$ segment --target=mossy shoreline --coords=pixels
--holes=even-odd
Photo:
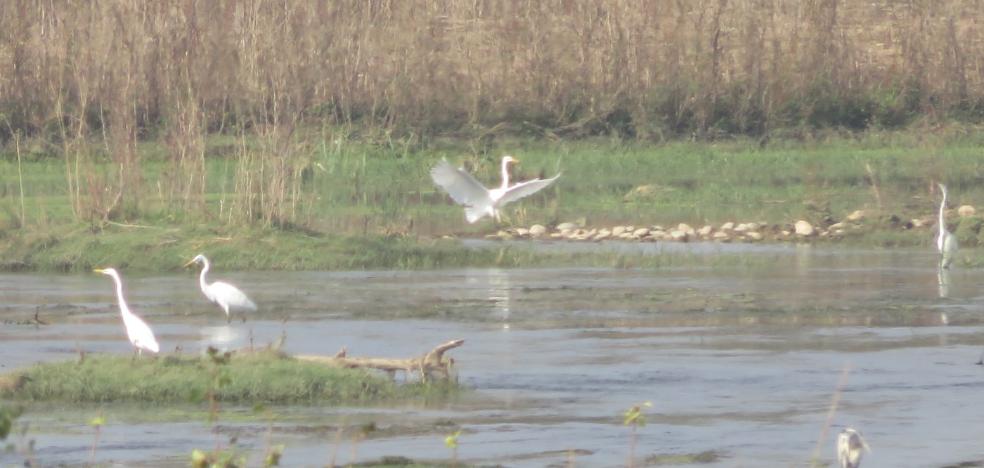
[[[81,225],[67,225],[52,229],[10,232],[0,238],[0,271],[65,272],[86,272],[94,268],[110,266],[130,272],[177,272],[196,254],[205,253],[225,270],[258,271],[315,271],[383,269],[408,270],[473,267],[494,267],[503,268],[568,266],[607,267],[655,267],[693,263],[695,256],[679,252],[648,256],[628,255],[615,249],[541,249],[537,249],[538,240],[519,242],[491,242],[479,247],[466,245],[461,239],[393,236],[345,236],[270,229],[227,229],[203,226],[180,227],[150,226],[135,228],[110,226],[97,230]],[[804,242],[851,247],[906,247],[931,249],[934,231],[926,228],[908,230],[871,225],[839,238],[768,240],[757,242],[774,243]],[[984,237],[984,230],[974,231],[969,224],[980,224],[977,217],[963,219],[956,230],[963,246],[974,247],[978,236]],[[984,258],[972,248],[961,253],[965,265],[984,264]]]
[[[424,399],[447,396],[460,390],[456,384],[443,382],[430,384],[416,383],[398,384],[381,373],[359,369],[341,369],[298,360],[270,351],[235,355],[217,360],[209,356],[165,355],[153,356],[88,355],[79,360],[42,363],[1,376],[0,398],[17,401],[53,401],[79,403],[138,402],[167,404],[204,402],[212,398],[216,401],[246,404],[269,403],[292,403],[347,404],[409,399]]]

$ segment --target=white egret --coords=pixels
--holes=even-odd
[[[206,281],[206,275],[210,268],[210,264],[207,258],[203,255],[199,254],[186,264],[185,267],[198,263],[202,264],[202,269],[200,275],[200,286],[202,291],[208,300],[219,305],[223,309],[227,316],[227,321],[231,321],[230,312],[230,308],[241,308],[255,311],[257,307],[240,289],[226,282],[218,281],[208,284]]]
[[[838,460],[841,468],[859,468],[863,450],[870,453],[870,449],[860,432],[852,428],[848,427],[841,431],[837,440],[837,450]]]
[[[943,196],[939,210],[939,233],[937,241],[937,245],[938,249],[941,254],[940,268],[944,269],[948,269],[958,249],[958,243],[956,237],[946,229],[944,214],[947,198],[947,187],[943,184],[938,184],[942,192]]]
[[[130,311],[125,301],[123,294],[121,278],[115,269],[111,268],[104,269],[95,269],[94,272],[103,274],[111,277],[115,280],[119,306],[125,328],[130,342],[137,349],[138,355],[144,350],[155,353],[159,353],[159,347],[152,330],[141,318]]]
[[[491,216],[498,222],[500,218],[499,209],[505,205],[533,194],[552,184],[561,174],[548,179],[535,179],[523,182],[510,186],[508,167],[509,163],[518,163],[517,159],[507,155],[501,159],[501,174],[502,180],[500,188],[488,189],[462,168],[455,168],[446,160],[440,161],[430,172],[433,181],[447,192],[455,202],[465,207],[466,220],[472,224],[487,215]]]

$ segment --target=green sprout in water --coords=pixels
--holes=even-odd
[[[191,456],[191,464],[192,468],[238,468],[246,465],[246,456],[240,456],[233,450],[219,450],[209,453],[198,449],[194,449]]]
[[[452,466],[456,466],[458,459],[458,447],[459,445],[458,440],[462,430],[458,430],[453,433],[447,436],[444,440],[445,446],[451,449]]]
[[[101,413],[99,415],[91,419],[88,424],[94,429],[94,436],[93,441],[90,452],[90,464],[95,464],[95,455],[99,440],[102,427],[106,424],[106,419]]]
[[[652,407],[652,403],[647,401],[633,406],[623,413],[623,425],[631,426],[630,443],[630,450],[628,464],[629,467],[634,467],[635,451],[637,443],[637,429],[646,425],[646,416],[643,409]]]
[[[445,439],[445,444],[448,448],[455,449],[458,447],[458,439],[462,431],[459,430],[449,435]]]
[[[644,412],[644,408],[652,407],[652,403],[648,401],[631,407],[623,415],[623,424],[627,426],[631,425],[635,427],[641,427],[646,425],[646,418]]]

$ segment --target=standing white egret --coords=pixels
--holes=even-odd
[[[938,184],[942,192],[943,196],[939,210],[939,233],[937,241],[938,250],[941,254],[940,268],[944,269],[948,269],[958,249],[958,243],[956,237],[946,229],[944,214],[947,198],[947,187],[943,184]]]
[[[226,282],[218,281],[208,284],[206,281],[206,275],[210,268],[210,263],[204,255],[200,254],[184,265],[186,267],[196,263],[201,263],[203,267],[200,274],[200,287],[205,296],[212,302],[216,303],[223,309],[227,316],[227,321],[231,321],[230,308],[241,308],[255,311],[257,307],[243,292],[236,287]]]
[[[466,220],[472,224],[487,215],[492,216],[498,222],[500,218],[499,209],[505,205],[533,194],[552,184],[561,174],[548,179],[535,179],[523,182],[510,186],[508,167],[509,163],[518,163],[517,159],[507,155],[501,159],[501,187],[493,189],[488,189],[462,168],[455,168],[446,160],[440,161],[430,172],[433,181],[447,192],[455,202],[465,207]]]
[[[123,294],[121,278],[115,269],[111,268],[105,269],[95,269],[94,272],[103,274],[111,277],[115,280],[119,306],[123,321],[129,341],[137,349],[138,355],[144,350],[155,353],[159,353],[159,347],[152,330],[141,318],[130,311],[125,301]]]
[[[860,432],[852,428],[848,427],[841,431],[837,440],[837,450],[838,460],[841,468],[859,468],[863,450],[870,452],[870,449]]]

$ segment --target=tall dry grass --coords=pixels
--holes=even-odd
[[[31,133],[82,120],[89,130],[106,129],[114,143],[113,158],[125,166],[134,159],[126,145],[135,135],[162,127],[189,125],[189,112],[199,112],[200,132],[294,119],[355,123],[430,132],[493,126],[501,122],[542,131],[573,133],[614,130],[647,135],[653,131],[706,130],[718,124],[728,131],[751,132],[804,119],[853,126],[870,123],[876,112],[979,110],[984,93],[984,32],[979,24],[984,17],[978,0],[905,1],[817,0],[615,0],[610,2],[489,0],[345,1],[202,0],[128,1],[18,0],[0,11],[0,108],[13,127]],[[860,109],[830,109],[855,103]]]
[[[267,142],[242,150],[239,158],[260,158],[284,180],[260,184],[240,180],[261,202],[238,201],[240,207],[261,206],[263,214],[244,214],[271,222],[285,213],[301,161],[283,153],[297,127],[327,124],[416,135],[445,134],[487,135],[507,131],[566,138],[601,133],[644,139],[740,133],[760,135],[782,127],[900,125],[922,118],[956,117],[974,119],[984,118],[984,9],[979,0],[615,0],[604,2],[565,0],[287,0],[95,0],[12,0],[0,8],[0,114],[8,123],[0,126],[0,139],[10,140],[15,132],[42,137],[63,154],[74,208],[79,218],[109,217],[139,209],[142,186],[138,140],[160,138],[168,149],[169,173],[159,191],[178,209],[204,205],[204,136],[213,132],[258,136]],[[103,174],[84,170],[96,158],[110,158],[117,170]]]

